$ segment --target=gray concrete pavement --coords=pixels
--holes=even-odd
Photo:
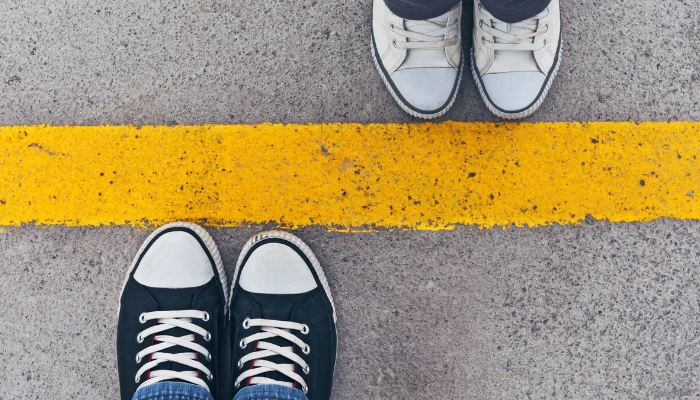
[[[397,107],[380,80],[369,54],[371,0],[331,1],[303,0],[266,2],[247,0],[124,0],[109,2],[90,0],[50,1],[38,0],[11,0],[0,2],[0,124],[172,124],[347,121],[356,122],[411,121],[410,117]],[[615,0],[603,2],[562,0],[564,32],[563,63],[558,79],[541,110],[530,120],[700,120],[700,7],[696,0]],[[455,107],[443,119],[462,120],[494,120],[478,96],[475,85],[468,73]]]
[[[646,224],[613,224],[598,221],[580,226],[478,231],[464,228],[450,232],[382,232],[357,234],[329,233],[319,229],[306,229],[297,233],[314,248],[327,273],[339,315],[339,357],[334,394],[336,399],[684,399],[700,398],[700,223],[663,220]],[[0,399],[116,399],[118,393],[114,344],[118,295],[126,268],[147,233],[125,228],[51,228],[21,227],[0,235],[3,268],[0,283],[0,358]],[[230,274],[240,248],[255,229],[210,230],[219,245]]]
[[[317,228],[297,232],[315,249],[326,269],[338,307],[340,344],[335,399],[700,399],[700,223],[663,220],[645,224],[588,223],[581,226],[430,232],[329,233]],[[342,121],[365,122],[411,121],[385,91],[369,56],[370,1],[122,0],[107,2],[92,0],[12,0],[0,2],[0,124],[172,124]],[[90,228],[44,228],[24,226],[0,234],[0,399],[117,399],[115,328],[119,288],[128,264],[148,232],[120,227]],[[700,4],[695,0],[617,0],[605,2],[563,0],[565,53],[560,75],[543,107],[530,120],[700,120]],[[492,120],[471,79],[465,79],[456,105],[444,120]],[[256,229],[211,230],[230,269],[243,243]]]

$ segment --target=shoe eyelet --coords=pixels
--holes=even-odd
[[[479,20],[479,27],[482,27],[484,22],[483,20]]]
[[[141,335],[142,334],[138,334],[137,337],[137,342],[140,343],[138,344],[143,343],[144,339]]]
[[[247,346],[247,345],[244,340],[242,340],[239,342],[239,346],[241,349],[245,349]]]
[[[249,329],[250,327],[250,320],[251,319],[247,318],[243,321],[242,325],[243,329]]]
[[[146,318],[145,313],[141,313],[139,317],[139,321],[142,325],[143,324],[146,322]]]
[[[543,45],[547,46],[545,45],[547,45],[547,41],[545,38],[543,41]]]
[[[303,367],[303,372],[308,375],[310,371],[310,367],[308,364],[304,369]]]
[[[390,23],[390,30],[394,31],[393,30],[395,29],[395,25],[392,23]]]
[[[213,381],[214,377],[213,373],[210,373],[207,377],[207,378],[209,381]]]
[[[204,311],[204,315],[202,319],[205,322],[209,321],[210,317],[209,313],[205,312]]]
[[[237,390],[240,386],[241,382],[236,382],[234,385]]]
[[[392,41],[392,45],[395,49],[397,47],[397,43],[395,39],[393,40]]]
[[[207,361],[211,361],[212,360],[212,356],[210,352],[208,355],[207,353],[206,359]]]
[[[308,325],[304,324],[301,330],[301,333],[305,335],[309,333],[310,331],[310,329]]]
[[[239,369],[243,367],[243,365],[244,365],[242,361],[239,360],[237,364],[237,366]]]
[[[305,387],[302,387],[302,392],[303,390],[304,394],[308,394],[309,388],[307,386],[303,386]]]
[[[143,360],[142,359],[138,354],[136,357],[136,363],[139,364],[141,364],[139,363]]]
[[[479,1],[478,5],[478,9],[480,10],[483,10],[483,6]]]
[[[140,376],[136,376],[135,379],[135,383],[139,383],[140,381]]]
[[[211,339],[211,334],[208,332],[205,333],[207,334],[203,337],[205,341],[209,342]]]
[[[306,345],[302,350],[303,353],[307,355],[310,354],[310,346],[308,345]]]

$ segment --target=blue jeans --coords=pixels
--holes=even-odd
[[[201,386],[185,383],[166,381],[147,386],[138,390],[135,394],[132,400],[214,400],[209,392]],[[234,400],[309,400],[301,390],[279,385],[253,385],[240,390],[234,398]]]

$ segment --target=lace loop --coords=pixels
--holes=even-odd
[[[207,361],[211,360],[211,355],[206,348],[196,343],[196,334],[207,340],[211,339],[211,334],[204,329],[192,323],[192,319],[200,319],[205,321],[209,319],[209,313],[193,310],[184,310],[182,311],[160,311],[144,313],[139,316],[139,322],[144,323],[153,320],[157,320],[157,324],[144,330],[137,335],[141,342],[147,337],[155,334],[154,339],[154,344],[140,351],[136,356],[136,363],[140,364],[144,358],[150,357],[150,360],[139,369],[134,382],[139,383],[143,374],[149,371],[148,379],[141,384],[139,388],[163,381],[177,379],[201,386],[208,390],[207,384],[199,377],[200,373],[207,377],[209,381],[213,380],[213,374],[208,368],[198,361],[198,353],[203,355]],[[188,366],[195,371],[150,370],[165,362],[173,362]],[[180,328],[194,333],[178,337],[157,334],[173,328]],[[193,351],[192,352],[175,354],[162,352],[178,345]]]
[[[278,364],[264,359],[270,357],[281,356],[300,366],[302,371],[306,374],[310,372],[310,367],[303,358],[294,352],[292,347],[283,347],[264,341],[276,337],[280,337],[285,339],[300,348],[304,354],[310,354],[310,346],[290,331],[309,332],[308,325],[293,322],[264,319],[246,319],[248,327],[260,327],[260,332],[256,333],[241,340],[240,347],[245,348],[249,343],[257,342],[256,350],[242,357],[238,362],[238,367],[242,368],[245,363],[252,362],[251,368],[240,374],[235,381],[235,387],[238,388],[244,380],[250,378],[250,384],[271,384],[292,385],[288,382],[282,382],[259,376],[266,373],[275,371],[300,384],[303,392],[308,394],[308,386],[302,376],[295,372],[294,364]]]
[[[549,15],[549,10],[547,9],[527,20],[516,23],[509,24],[501,21],[488,14],[479,3],[479,9],[483,15],[480,16],[479,28],[494,40],[488,40],[482,36],[482,42],[486,48],[496,51],[534,51],[543,49],[546,45],[546,41],[538,43],[536,39],[543,35],[547,34],[549,30],[548,23],[540,27],[539,20],[545,18]]]
[[[457,44],[460,25],[458,17],[453,17],[450,12],[447,18],[443,17],[423,21],[405,20],[403,28],[390,23],[390,30],[404,40],[393,40],[394,47],[401,49],[442,49]]]

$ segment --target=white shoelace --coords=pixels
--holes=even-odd
[[[143,324],[151,320],[157,320],[157,324],[139,333],[136,340],[141,343],[149,336],[177,327],[194,333],[178,337],[163,335],[156,335],[152,346],[147,347],[136,355],[136,361],[139,365],[143,359],[150,355],[150,360],[139,369],[134,382],[139,383],[143,374],[164,362],[176,362],[192,368],[196,371],[181,371],[159,370],[151,371],[149,378],[141,384],[139,388],[163,381],[177,379],[201,386],[208,390],[208,386],[205,381],[199,378],[200,372],[211,382],[214,378],[210,370],[198,361],[198,353],[203,355],[207,361],[211,360],[211,355],[207,349],[195,342],[195,334],[201,336],[207,341],[211,340],[211,334],[204,329],[192,323],[192,319],[209,320],[209,313],[193,310],[185,310],[181,311],[159,311],[140,314],[139,321]],[[174,354],[162,352],[176,346],[180,346],[192,350],[192,352]]]
[[[239,375],[235,382],[235,387],[238,388],[245,379],[251,378],[250,384],[275,384],[291,386],[291,383],[258,376],[269,372],[276,371],[284,375],[295,382],[299,383],[304,393],[308,393],[308,387],[303,377],[295,372],[294,364],[279,364],[263,359],[268,357],[279,356],[284,357],[300,366],[305,375],[311,371],[309,365],[298,355],[294,353],[293,347],[281,347],[262,340],[278,337],[284,338],[299,347],[304,354],[310,354],[310,347],[290,331],[299,331],[304,335],[309,333],[308,325],[291,322],[263,319],[247,319],[243,321],[244,330],[253,327],[261,327],[261,332],[249,336],[241,340],[239,344],[241,350],[251,343],[257,341],[257,351],[247,354],[238,361],[239,368],[249,361],[253,361],[252,368],[245,371]]]
[[[423,21],[405,20],[403,28],[391,23],[390,27],[391,31],[403,37],[407,38],[407,41],[394,41],[392,42],[395,47],[401,49],[440,49],[457,44],[459,32],[459,19],[444,16],[437,18]],[[448,13],[447,16],[452,16],[453,13]]]
[[[521,22],[509,24],[494,18],[494,17],[485,13],[480,2],[478,7],[481,12],[479,23],[479,28],[495,39],[490,41],[482,35],[481,39],[484,46],[492,50],[501,51],[505,50],[510,51],[514,50],[519,51],[532,51],[539,50],[545,47],[546,43],[535,43],[535,38],[547,33],[549,29],[548,25],[539,26],[539,20],[548,16],[550,12],[546,9],[532,18]]]

